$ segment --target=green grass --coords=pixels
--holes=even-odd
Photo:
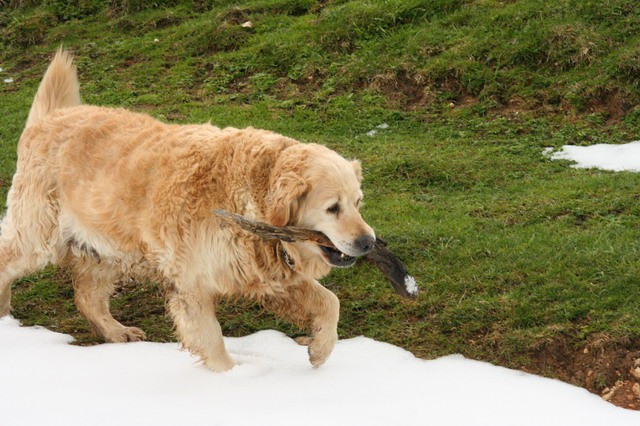
[[[640,19],[640,12],[632,0],[615,0],[602,7],[601,2],[520,0],[512,2],[447,0],[327,1],[298,0],[221,2],[159,1],[151,9],[138,2],[82,2],[75,8],[64,2],[0,1],[0,65],[16,82],[0,85],[0,187],[5,195],[15,167],[15,147],[38,82],[52,53],[62,42],[77,54],[83,99],[88,103],[129,107],[175,123],[211,121],[218,125],[265,127],[305,141],[323,143],[350,157],[361,158],[365,172],[365,217],[405,262],[423,289],[417,301],[400,300],[378,272],[365,264],[329,275],[323,283],[342,299],[340,336],[348,337],[362,334],[405,347],[423,358],[456,353],[513,367],[536,367],[536,354],[543,345],[556,341],[576,351],[605,338],[613,348],[640,342],[640,294],[638,174],[572,169],[542,156],[543,147],[567,144],[618,143],[636,139],[640,115],[640,39],[633,31]],[[15,283],[14,315],[26,324],[40,324],[73,334],[83,343],[97,341],[74,308],[68,275],[53,268]],[[128,286],[114,298],[114,315],[121,320],[143,327],[151,339],[162,341],[173,338],[159,290],[148,282],[140,287]],[[302,332],[249,303],[226,303],[220,317],[226,335],[239,335],[274,327],[293,335]],[[251,20],[251,29],[239,25]]]

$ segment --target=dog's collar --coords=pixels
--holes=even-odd
[[[296,267],[295,262],[291,255],[287,252],[282,243],[280,243],[279,246],[279,252],[280,256],[283,261],[292,271],[296,271]]]

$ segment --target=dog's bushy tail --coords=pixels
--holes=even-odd
[[[43,78],[40,84],[31,107],[26,125],[27,128],[45,116],[57,109],[75,106],[81,104],[79,85],[76,68],[73,62],[73,56],[67,51],[61,48],[56,53]]]

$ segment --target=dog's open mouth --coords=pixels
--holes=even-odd
[[[328,263],[336,267],[348,267],[353,265],[356,259],[356,258],[345,254],[338,250],[330,247],[320,246],[323,254]]]

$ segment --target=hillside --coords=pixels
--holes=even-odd
[[[270,129],[307,142],[319,142],[362,161],[365,171],[365,217],[405,262],[424,290],[415,302],[399,299],[378,273],[365,264],[331,274],[323,283],[342,299],[340,336],[364,335],[401,346],[426,359],[453,353],[563,379],[600,393],[620,379],[635,383],[628,372],[640,355],[639,175],[574,169],[544,157],[541,150],[567,144],[620,143],[639,139],[640,109],[640,10],[633,0],[568,0],[553,2],[538,0],[454,0],[318,1],[306,0],[206,1],[82,0],[75,7],[59,0],[0,0],[0,188],[5,195],[15,168],[15,148],[38,83],[54,50],[62,44],[76,53],[84,102],[101,105],[122,106],[174,123],[211,121],[219,126],[252,126]],[[23,322],[73,334],[82,345],[98,342],[87,323],[75,310],[69,278],[64,270],[52,268],[15,284],[14,316]],[[139,287],[127,282],[113,300],[114,316],[125,323],[142,327],[153,341],[173,340],[160,293],[152,282]],[[227,303],[220,315],[225,335],[237,336],[272,327],[293,336],[301,332],[246,301]],[[640,398],[619,404],[640,408]]]

